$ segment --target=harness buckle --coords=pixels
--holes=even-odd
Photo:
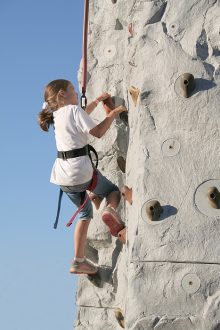
[[[67,160],[67,155],[65,151],[63,151],[62,154],[62,158],[63,160]]]

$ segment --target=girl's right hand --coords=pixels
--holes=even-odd
[[[122,112],[127,112],[128,111],[126,107],[121,105],[111,111],[109,115],[111,115],[111,114],[115,116],[115,117]]]

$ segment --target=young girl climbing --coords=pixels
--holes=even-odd
[[[106,118],[97,125],[88,115],[95,109],[99,102],[111,99],[109,93],[103,93],[87,106],[85,112],[78,104],[78,96],[71,82],[63,79],[51,81],[45,88],[43,108],[38,117],[40,128],[46,132],[53,124],[58,155],[52,169],[50,181],[60,186],[78,209],[87,196],[87,190],[92,181],[93,173],[93,166],[88,153],[88,138],[89,134],[100,139],[110,127],[117,115],[127,110],[124,106],[120,106],[114,109],[109,109],[106,113]],[[95,188],[92,192],[95,205],[97,210],[103,198],[106,198],[106,202],[107,206],[102,214],[102,219],[109,228],[112,235],[117,236],[117,233],[124,227],[116,210],[120,201],[120,192],[117,186],[111,182],[97,170],[97,183]],[[97,267],[85,258],[85,250],[88,227],[90,222],[93,217],[93,210],[91,201],[89,198],[79,213],[79,219],[75,227],[74,236],[74,258],[70,270],[72,274],[95,274],[97,271]]]

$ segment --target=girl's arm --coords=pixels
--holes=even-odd
[[[112,123],[118,114],[122,112],[127,111],[127,110],[124,106],[120,106],[115,109],[111,111],[103,121],[95,127],[89,131],[90,134],[98,138],[101,138],[106,132],[110,127]]]
[[[108,98],[109,96],[110,98],[110,94],[106,93],[102,93],[99,97],[96,97],[98,98],[87,105],[85,110],[88,115],[94,110],[99,103],[100,102]]]

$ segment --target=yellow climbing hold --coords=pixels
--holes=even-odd
[[[125,328],[124,316],[122,310],[119,308],[117,308],[114,310],[115,316],[119,324],[122,328]]]
[[[137,104],[137,100],[140,93],[140,90],[137,88],[133,86],[132,85],[129,89],[129,92],[131,96],[133,102],[136,107]]]

